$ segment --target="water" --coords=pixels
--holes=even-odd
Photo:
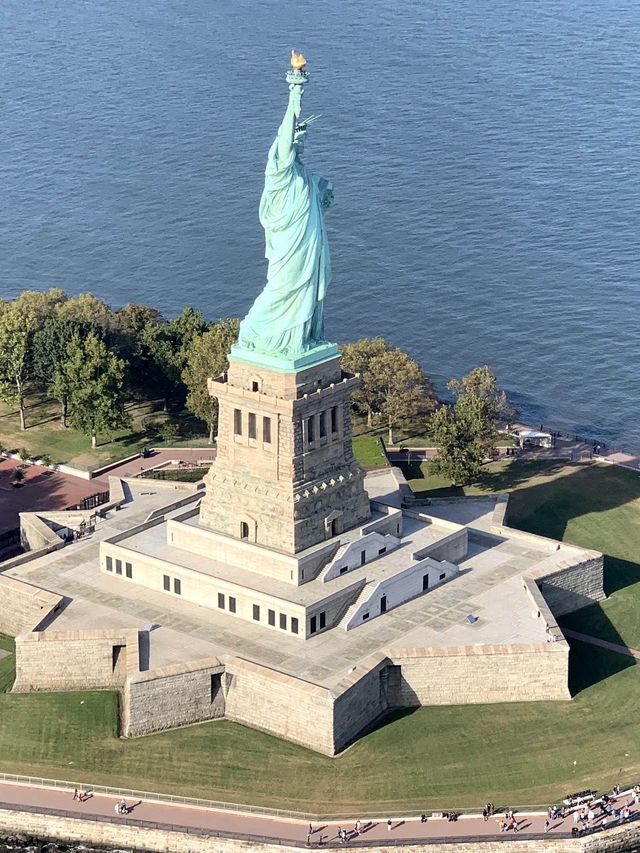
[[[437,378],[458,375],[488,360],[531,418],[640,451],[640,403],[636,382],[639,308],[640,118],[640,17],[632,0],[537,0],[402,0],[299,2],[288,0],[64,0],[3,0],[0,34],[0,188],[0,294],[10,297],[23,288],[61,286],[71,294],[91,290],[116,306],[132,300],[156,304],[170,317],[187,304],[199,305],[211,319],[244,313],[264,282],[263,237],[257,217],[264,159],[288,94],[282,76],[290,47],[304,50],[311,63],[305,106],[324,115],[310,133],[306,159],[335,183],[336,203],[329,216],[334,275],[327,311],[328,332],[337,341],[381,334],[414,353]]]

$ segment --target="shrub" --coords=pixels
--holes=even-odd
[[[178,426],[174,423],[170,421],[165,421],[160,427],[160,433],[164,440],[170,440],[177,437],[179,434],[179,430]]]
[[[31,455],[29,451],[25,448],[20,448],[18,451],[18,455],[20,459],[24,462],[27,462],[30,458]]]
[[[149,420],[144,422],[144,431],[149,438],[158,436],[161,432],[163,422],[158,420]]]
[[[40,460],[41,464],[48,467],[52,465],[52,458],[49,454],[45,454],[40,457]]]
[[[13,475],[15,483],[16,482],[20,482],[24,479],[25,475],[22,469],[18,467],[14,471]]]

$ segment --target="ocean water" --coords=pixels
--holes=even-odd
[[[640,397],[638,387],[640,156],[640,12],[632,0],[437,0],[324,0],[315,4],[278,0],[2,0],[0,39],[0,294],[8,298],[23,288],[62,287],[72,294],[90,290],[117,306],[130,301],[153,303],[170,316],[192,303],[213,319],[245,312],[264,283],[263,237],[257,214],[265,157],[287,100],[284,72],[291,47],[304,51],[310,63],[304,109],[323,115],[309,133],[306,160],[334,183],[336,200],[329,216],[334,278],[327,305],[328,334],[339,341],[380,334],[413,353],[436,378],[452,377],[488,361],[530,418],[640,451]]]

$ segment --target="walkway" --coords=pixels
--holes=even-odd
[[[72,817],[106,818],[114,822],[160,824],[164,827],[261,840],[266,839],[306,846],[309,823],[305,820],[163,802],[127,799],[127,804],[135,806],[128,818],[115,815],[114,807],[120,796],[96,794],[83,803],[73,799],[73,789],[49,788],[0,782],[0,809],[27,807],[38,812],[63,812]],[[499,838],[506,840],[513,837],[513,832],[501,833],[498,826],[499,815],[485,822],[481,816],[462,816],[455,822],[430,817],[424,824],[418,818],[394,819],[389,832],[386,816],[371,820],[363,820],[363,831],[357,840],[360,844],[381,843],[416,843],[440,839],[448,841]],[[314,824],[311,844],[338,845],[337,829],[341,826],[353,835],[355,817],[341,822],[331,821]],[[518,839],[543,835],[546,814],[531,814],[516,814],[519,824]],[[549,835],[568,836],[573,826],[572,818],[554,820]],[[624,804],[625,796],[621,794],[617,806]],[[634,807],[633,814],[640,818],[638,807]]]
[[[105,483],[108,489],[108,476],[133,477],[144,471],[170,461],[177,461],[195,465],[201,461],[206,460],[207,464],[215,459],[216,451],[215,447],[197,448],[154,448],[146,459],[138,456],[134,460],[125,461],[92,479],[92,483]]]
[[[22,464],[19,460],[0,458],[0,533],[19,527],[19,513],[23,511],[62,510],[79,503],[82,499],[108,489],[108,482],[104,485],[98,481],[86,480],[59,472],[53,472],[42,467],[28,464],[23,468],[24,479],[18,488],[12,486],[15,468]]]

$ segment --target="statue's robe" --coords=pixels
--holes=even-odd
[[[270,149],[265,174],[265,184],[260,203],[260,221],[265,231],[268,266],[267,283],[240,325],[239,343],[243,347],[267,354],[293,356],[304,353],[324,341],[324,299],[331,275],[329,250],[321,201],[327,182],[310,172],[297,156],[292,143],[285,155],[279,155],[277,136]]]

